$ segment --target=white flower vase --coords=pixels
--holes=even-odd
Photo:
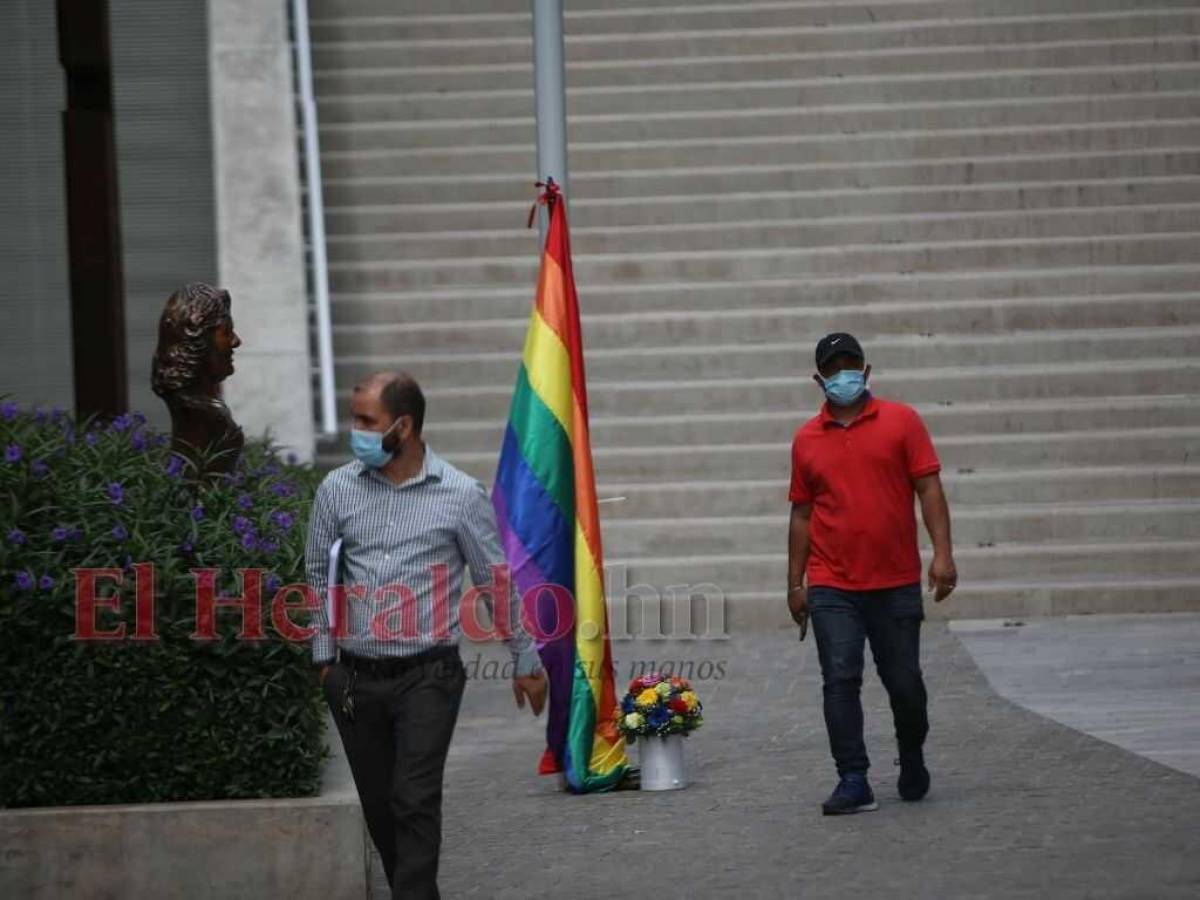
[[[636,743],[639,749],[640,771],[640,791],[658,791],[677,790],[686,787],[686,776],[684,752],[684,735],[673,734],[665,736],[649,736],[639,737]]]

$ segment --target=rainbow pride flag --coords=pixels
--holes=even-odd
[[[564,773],[569,789],[578,794],[613,789],[628,769],[624,741],[614,722],[616,703],[603,576],[603,560],[589,433],[586,385],[577,296],[572,272],[565,204],[555,183],[548,183],[539,201],[548,206],[549,224],[541,265],[536,300],[526,338],[492,496],[504,549],[516,588],[526,600],[527,615],[537,622],[538,648],[551,685],[546,748],[540,767],[541,774]]]

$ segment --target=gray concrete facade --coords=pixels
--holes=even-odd
[[[210,77],[216,190],[219,282],[233,294],[235,324],[244,344],[235,357],[236,373],[226,384],[226,396],[234,415],[248,435],[257,436],[269,428],[275,441],[304,459],[312,459],[314,435],[304,256],[293,87],[286,4],[238,0],[209,0]]]

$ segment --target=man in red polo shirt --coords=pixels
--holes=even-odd
[[[860,343],[850,334],[836,333],[823,338],[816,347],[816,381],[828,399],[819,415],[798,428],[792,445],[791,510],[787,605],[804,638],[811,615],[823,677],[824,715],[840,782],[822,808],[826,815],[854,813],[878,808],[866,776],[870,764],[863,739],[863,715],[860,697],[865,642],[869,640],[876,667],[890,698],[899,752],[898,794],[906,801],[921,800],[929,790],[930,776],[924,764],[923,745],[928,729],[926,692],[919,664],[919,630],[924,617],[914,495],[918,498],[934,550],[928,578],[936,602],[941,602],[956,586],[948,507],[939,478],[940,463],[921,417],[907,405],[874,397],[866,387],[870,373]]]

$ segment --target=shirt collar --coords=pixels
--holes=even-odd
[[[359,467],[358,476],[372,476],[393,488],[406,488],[423,483],[427,480],[441,481],[444,477],[446,469],[446,463],[425,443],[425,452],[421,468],[415,476],[399,484],[394,483],[376,470],[359,461]]]
[[[868,391],[866,404],[858,416],[850,422],[844,425],[832,415],[829,400],[824,403],[820,412],[820,421],[823,426],[834,425],[844,427],[850,427],[864,420],[878,416],[878,403],[873,394]]]

